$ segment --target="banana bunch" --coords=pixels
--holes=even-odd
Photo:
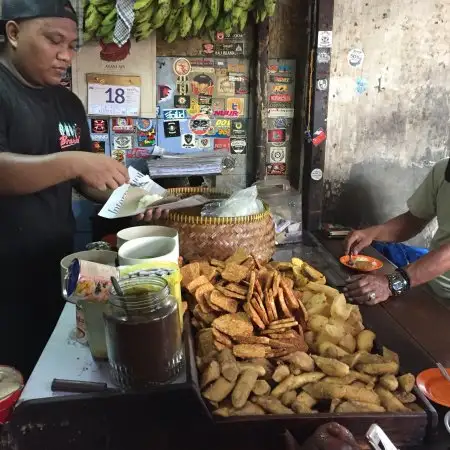
[[[209,36],[214,41],[216,32],[232,33],[238,31],[243,32],[251,15],[257,24],[274,15],[277,0],[136,0],[133,6],[135,17],[131,35],[137,40],[147,39],[155,30],[160,29],[166,41],[170,43],[180,38]],[[115,0],[84,0],[85,8],[84,28],[85,40],[101,38],[106,42],[112,42],[117,16],[115,5]]]

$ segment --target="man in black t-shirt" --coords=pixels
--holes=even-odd
[[[71,204],[71,191],[74,186],[89,198],[99,201],[106,201],[108,189],[114,189],[126,182],[128,175],[123,165],[105,156],[90,153],[91,143],[86,114],[80,99],[59,84],[76,51],[77,33],[76,15],[70,3],[62,0],[4,0],[0,25],[5,37],[0,56],[0,364],[14,365],[27,376],[31,371],[56,323],[62,308],[59,261],[72,250],[74,223]]]

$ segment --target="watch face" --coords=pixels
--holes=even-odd
[[[404,282],[401,280],[396,280],[392,285],[392,289],[395,291],[400,291],[402,290],[404,286]]]

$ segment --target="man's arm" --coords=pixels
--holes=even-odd
[[[1,141],[0,144],[0,195],[22,195],[34,193],[45,189],[59,183],[67,181],[77,176],[75,166],[72,162],[73,152],[69,152],[40,156],[23,155],[11,153],[2,150]]]
[[[94,203],[102,204],[106,203],[113,191],[109,189],[104,191],[92,188],[83,183],[78,183],[75,187],[76,191],[80,193],[84,197]]]
[[[396,217],[381,225],[370,227],[373,231],[374,240],[389,242],[404,242],[414,237],[422,231],[429,222],[429,220],[414,216],[410,211],[408,211]]]
[[[424,284],[434,279],[450,270],[450,244],[444,244],[438,249],[432,251],[415,262],[407,266],[405,269],[409,275],[412,287]]]

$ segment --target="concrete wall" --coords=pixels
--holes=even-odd
[[[328,136],[325,172],[325,219],[354,226],[378,223],[405,211],[407,199],[423,179],[435,162],[449,154],[450,134],[450,0],[393,0],[359,1],[335,0],[328,126]],[[363,49],[365,57],[361,67],[352,67],[347,60],[350,49]],[[431,236],[428,229],[415,243],[425,244]],[[359,86],[366,92],[357,93],[357,81],[360,77]]]

